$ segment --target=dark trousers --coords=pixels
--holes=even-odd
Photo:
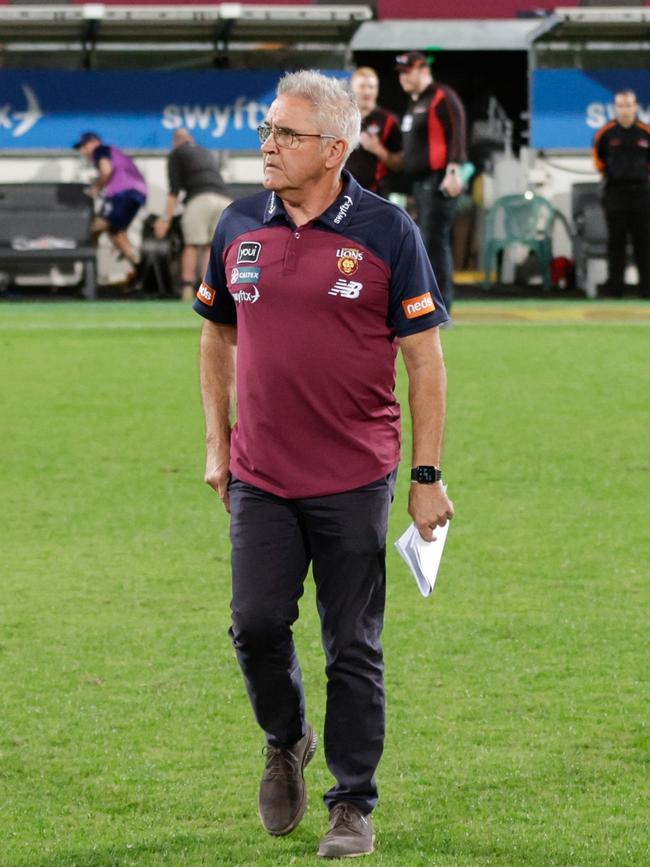
[[[608,232],[608,282],[610,290],[615,294],[622,295],[625,287],[624,275],[626,260],[626,247],[628,236],[631,238],[635,262],[638,272],[640,294],[650,294],[650,209],[628,210],[608,207],[606,203],[605,208]]]
[[[436,172],[424,179],[413,181],[413,192],[417,213],[417,221],[431,264],[448,312],[450,312],[454,296],[453,273],[452,231],[457,199],[443,196],[438,189],[445,172]]]
[[[298,603],[310,562],[313,570],[326,661],[327,691],[324,743],[326,762],[337,783],[324,797],[328,807],[343,799],[370,813],[378,801],[374,774],[383,751],[384,733],[383,653],[380,641],[385,603],[385,550],[388,516],[396,472],[369,485],[341,494],[288,501],[233,478],[230,487],[233,590],[231,635],[256,719],[273,746],[290,746],[306,733],[304,692],[291,629],[298,616]]]

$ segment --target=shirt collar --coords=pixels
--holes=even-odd
[[[434,94],[438,87],[437,83],[433,80],[421,93],[414,98],[413,102],[418,102],[424,98]]]
[[[265,208],[263,221],[265,224],[280,216],[289,222],[289,219],[281,199],[272,191],[267,200]]]
[[[359,204],[362,194],[362,188],[345,168],[342,173],[343,188],[341,194],[334,202],[318,219],[333,230],[343,232],[352,218]]]
[[[340,195],[327,210],[322,213],[314,222],[321,222],[337,232],[343,232],[358,207],[363,191],[361,187],[347,170],[343,170],[341,178],[343,182],[343,188]],[[290,222],[288,215],[280,198],[272,191],[267,199],[263,221],[266,225],[277,217],[283,217],[286,221]]]

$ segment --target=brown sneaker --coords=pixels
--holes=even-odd
[[[354,805],[348,802],[339,802],[334,805],[330,812],[330,824],[328,832],[322,839],[319,846],[318,855],[325,858],[334,858],[355,857],[370,854],[374,851],[374,835],[370,817]]]
[[[266,765],[260,786],[258,806],[260,819],[265,830],[270,834],[280,836],[289,834],[296,828],[303,816],[307,805],[307,794],[304,779],[304,769],[314,755],[317,744],[317,737],[312,727],[308,725],[306,735],[294,745],[288,748],[266,747]]]

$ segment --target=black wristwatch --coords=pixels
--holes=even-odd
[[[432,484],[442,480],[442,472],[438,467],[432,466],[423,465],[412,468],[411,473],[411,481],[422,484]]]

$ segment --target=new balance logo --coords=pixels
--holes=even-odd
[[[339,279],[329,291],[328,294],[352,299],[358,298],[363,287],[363,284],[355,281],[350,281],[343,279]]]

